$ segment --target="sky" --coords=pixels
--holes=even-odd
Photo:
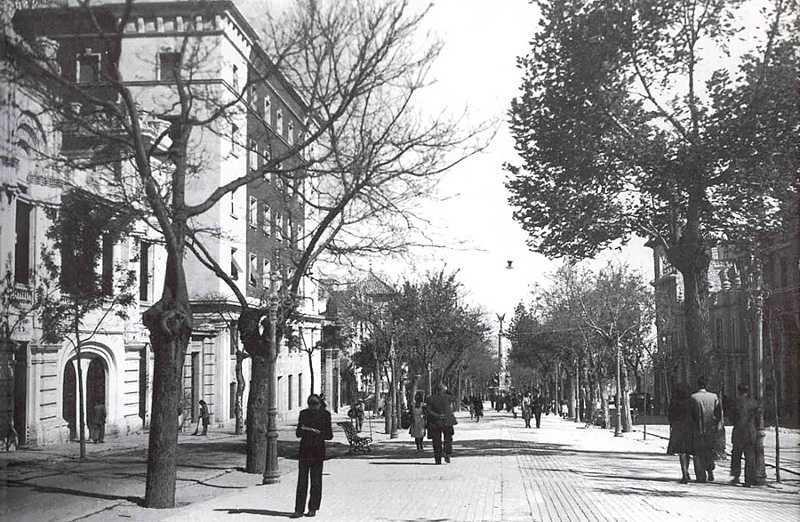
[[[467,303],[484,308],[493,319],[498,312],[511,317],[514,307],[521,301],[529,301],[531,285],[547,283],[546,275],[560,264],[530,251],[526,243],[527,235],[512,217],[513,208],[508,205],[509,193],[504,186],[506,175],[503,163],[521,163],[514,149],[514,142],[506,123],[511,100],[518,93],[522,72],[516,65],[516,57],[525,54],[529,48],[528,43],[537,27],[537,9],[526,0],[437,0],[428,16],[427,25],[444,41],[445,47],[430,74],[436,82],[424,99],[432,108],[446,106],[456,114],[465,107],[476,120],[497,118],[501,120],[497,135],[485,152],[469,159],[445,175],[440,186],[440,194],[449,198],[443,202],[423,202],[420,212],[432,221],[439,238],[448,244],[468,243],[458,249],[431,249],[417,253],[419,259],[398,271],[397,267],[388,268],[389,276],[395,276],[399,272],[407,277],[437,269],[459,270],[459,278],[467,294]],[[653,279],[652,254],[641,239],[620,250],[604,252],[592,265],[597,267],[612,258],[622,260],[641,272],[647,282]],[[506,268],[508,260],[513,262],[511,270]]]

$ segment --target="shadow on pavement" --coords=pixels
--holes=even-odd
[[[21,488],[29,488],[33,491],[40,493],[51,493],[64,494],[82,497],[93,498],[112,501],[117,500],[130,502],[142,507],[144,506],[144,497],[122,496],[64,488],[49,486],[43,486],[27,483],[22,481],[8,480],[5,484],[10,487]]]
[[[249,514],[267,516],[272,516],[290,518],[293,513],[292,512],[268,510],[264,509],[251,509],[223,508],[215,509],[215,511],[220,512],[224,512],[228,514]]]

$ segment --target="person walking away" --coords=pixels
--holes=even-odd
[[[566,420],[569,416],[569,408],[567,403],[563,401],[562,402],[560,407],[561,409],[561,417]]]
[[[425,436],[426,416],[425,407],[422,401],[422,393],[416,393],[414,403],[411,407],[412,423],[409,429],[410,435],[415,439],[416,447],[416,451],[420,452],[424,450],[423,441]]]
[[[532,407],[532,411],[535,418],[536,426],[537,429],[540,428],[541,422],[541,418],[543,406],[543,398],[539,394],[539,390],[534,390],[534,396],[531,401]]]
[[[523,397],[522,402],[522,414],[525,424],[525,428],[531,428],[532,406],[532,401],[530,396],[530,392],[526,392]]]
[[[733,404],[730,416],[731,421],[733,425],[731,462],[730,471],[732,478],[731,483],[739,483],[741,471],[741,459],[743,454],[745,459],[744,486],[749,488],[756,483],[756,453],[757,431],[762,427],[758,425],[760,421],[760,405],[756,400],[749,397],[749,386],[743,382],[737,386],[738,395]]]
[[[483,410],[483,403],[479,396],[473,396],[472,399],[473,406],[475,413],[475,422],[479,422],[481,417],[484,415]]]
[[[356,404],[356,431],[361,433],[365,413],[364,410],[364,405],[363,401],[359,400]]]
[[[692,450],[692,405],[689,385],[685,383],[679,383],[674,388],[668,411],[668,418],[670,425],[670,436],[667,451],[668,455],[678,455],[682,473],[681,484],[686,484],[690,481],[689,468],[690,454]]]
[[[195,431],[193,435],[198,435],[199,428],[201,423],[203,427],[202,435],[207,437],[207,432],[210,421],[210,416],[208,407],[205,401],[201,399],[199,402],[200,408],[200,414],[198,419],[198,423]]]
[[[308,511],[305,516],[314,517],[321,506],[323,466],[325,455],[325,441],[333,438],[330,413],[322,407],[322,402],[318,394],[310,394],[307,400],[308,407],[300,412],[296,432],[296,437],[300,438],[298,459],[299,469],[294,512],[290,518],[298,518],[303,517],[308,492],[309,474],[311,482],[310,497],[308,503]]]
[[[713,470],[715,469],[714,456],[714,448],[722,414],[720,402],[716,394],[706,391],[707,381],[706,377],[700,377],[697,382],[699,390],[691,396],[692,404],[692,453],[694,457],[695,481],[701,483],[714,480]]]
[[[471,420],[474,420],[475,412],[474,405],[472,399],[466,396],[464,396],[463,401],[462,401],[469,411]]]
[[[105,403],[99,402],[93,406],[92,427],[93,425],[92,434],[93,443],[105,443],[104,439],[106,419],[106,412]]]
[[[516,393],[512,395],[512,410],[513,418],[516,419],[517,417],[517,409],[520,403],[519,397],[520,396]]]
[[[452,451],[452,440],[454,433],[455,417],[451,408],[449,398],[446,394],[443,386],[437,384],[433,389],[433,394],[429,397],[426,405],[428,438],[432,440],[434,452],[434,459],[436,464],[441,464],[443,455],[445,460],[449,464]]]

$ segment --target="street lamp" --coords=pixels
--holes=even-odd
[[[279,277],[278,273],[272,272],[271,279],[268,310],[269,314],[270,340],[268,356],[268,414],[267,437],[267,460],[263,480],[263,484],[274,484],[280,480],[278,465],[277,442],[278,435],[277,424],[277,363],[278,351],[276,330],[277,326],[277,314],[279,303],[279,297],[277,291],[277,281]]]
[[[503,323],[505,318],[505,314],[495,314],[499,322],[498,345],[499,366],[498,383],[498,391],[504,389],[506,385],[505,380],[505,367],[503,363],[502,341],[503,329]],[[510,262],[509,265],[510,268]]]

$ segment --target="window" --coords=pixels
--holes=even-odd
[[[153,264],[151,259],[152,251],[152,243],[145,241],[140,241],[139,258],[139,299],[142,301],[151,301],[152,277],[153,277],[152,270]]]
[[[239,274],[241,272],[241,268],[236,259],[237,249],[235,248],[231,248],[231,262],[230,271],[231,279],[235,281],[238,280]]]
[[[292,145],[294,144],[294,126],[293,122],[289,122],[288,127],[288,134],[287,139],[289,144]]]
[[[258,271],[257,254],[249,254],[249,276],[248,280],[249,284],[253,286],[257,286],[258,278]]]
[[[15,283],[27,285],[30,281],[30,216],[32,207],[28,204],[18,200],[16,207],[16,216],[15,231],[16,235],[15,248]]]
[[[109,235],[103,235],[102,240],[101,283],[101,288],[104,295],[108,296],[113,295],[113,273],[114,269],[113,260],[113,253],[114,239]]]
[[[91,53],[89,49],[87,52],[77,57],[77,64],[76,77],[78,83],[81,84],[96,83],[99,79],[101,58],[99,53]]]
[[[262,230],[264,234],[268,236],[270,235],[271,217],[271,212],[269,206],[264,202],[263,209],[263,217]]]
[[[249,226],[254,229],[257,228],[258,210],[257,198],[251,196],[249,199],[248,208],[248,214]]]
[[[276,130],[282,137],[284,134],[284,126],[282,109],[277,109],[276,120]]]
[[[264,95],[264,101],[263,106],[264,108],[263,112],[263,116],[267,124],[267,125],[271,126],[272,122],[271,121],[271,95]]]
[[[278,242],[281,242],[283,238],[283,217],[280,213],[275,216],[275,237]]]
[[[265,166],[269,163],[270,159],[270,154],[268,150],[264,150],[263,152],[262,150],[263,161],[263,165],[266,165]],[[270,179],[270,174],[268,171],[263,173],[263,178],[265,182],[269,183]]]
[[[180,78],[180,53],[176,52],[160,52],[158,58],[158,64],[159,80],[172,82],[179,78]]]
[[[288,379],[288,394],[287,392],[288,400],[288,408],[290,411],[293,407],[293,376],[289,374]]]
[[[230,213],[232,217],[237,218],[235,199],[236,199],[236,189],[233,189],[230,193]]]
[[[248,89],[248,91],[247,100],[251,107],[256,107],[257,105],[257,93],[255,85],[250,85]]]
[[[723,323],[722,319],[717,318],[715,322],[716,338],[716,348],[720,353],[723,348]]]
[[[238,92],[239,86],[238,68],[237,65],[233,65],[232,68],[232,86],[234,90]]]
[[[239,337],[238,328],[238,324],[236,320],[232,320],[229,325],[230,343],[230,355],[235,356],[238,350]]]
[[[263,261],[262,276],[262,289],[269,289],[270,285],[271,269],[270,262],[266,257]]]
[[[235,124],[231,124],[231,137],[230,135],[231,142],[231,154],[237,157],[238,153],[237,146],[238,141],[238,137],[239,127]]]
[[[788,287],[788,274],[787,263],[786,258],[779,258],[779,268],[780,286],[784,289]]]
[[[258,146],[256,141],[251,139],[248,146],[248,158],[249,168],[252,170],[257,170],[258,166]]]

